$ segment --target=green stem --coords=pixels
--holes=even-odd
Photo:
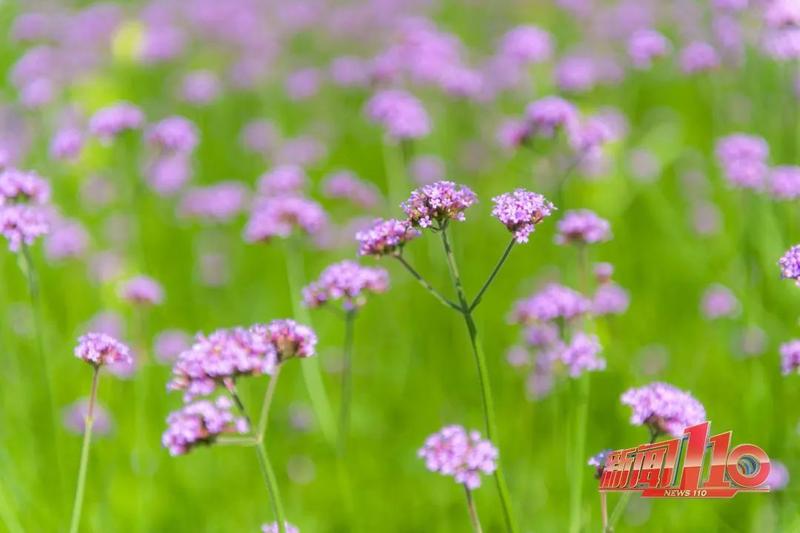
[[[89,452],[92,434],[92,430],[94,421],[94,409],[96,400],[99,378],[99,366],[95,366],[93,374],[90,397],[89,401],[88,410],[84,424],[84,435],[79,470],[71,520],[70,533],[77,533],[79,528],[85,489],[86,476],[88,467]]]
[[[606,492],[600,492],[601,512],[602,529],[603,533],[607,532],[609,527],[608,522],[607,496]]]
[[[464,292],[454,255],[447,236],[447,229],[446,224],[440,232],[451,277],[458,296],[461,308],[461,312],[467,327],[479,377],[479,382],[483,408],[485,430],[489,439],[495,446],[499,445],[491,388],[485,356],[475,323]],[[497,488],[504,514],[507,530],[513,533],[518,531],[511,506],[510,497],[505,479],[501,462],[502,454],[500,454],[494,474]]]
[[[354,325],[356,314],[355,310],[346,311],[345,318],[345,332],[343,350],[343,360],[341,382],[341,401],[338,436],[338,445],[339,454],[343,456],[345,454],[350,422],[350,408],[352,393],[352,356]]]
[[[451,301],[445,297],[439,292],[426,280],[400,255],[396,255],[394,256],[421,285],[425,289],[444,305],[453,309],[461,313],[461,307],[457,304]]]
[[[280,373],[281,366],[280,363],[276,365],[275,370],[269,381],[262,405],[257,433],[257,438],[263,440],[268,427],[269,417],[269,413]]]
[[[465,485],[465,490],[469,515],[473,530],[476,533],[482,533],[482,529],[474,500],[472,493],[469,488]]]
[[[500,259],[494,268],[489,277],[480,290],[469,307],[469,311],[473,311],[481,301],[484,294],[491,284],[508,257],[515,243],[515,238],[512,238],[502,255]]]
[[[626,508],[632,496],[632,492],[626,490],[620,498],[612,512],[607,526],[603,533],[609,533],[613,532],[616,525]],[[651,430],[650,435],[651,437],[649,443],[653,444],[659,436],[659,432]]]
[[[335,432],[332,411],[323,383],[319,361],[317,357],[303,358],[300,363],[306,387],[309,394],[310,400],[322,432],[327,441],[332,444],[335,442]],[[287,274],[291,300],[295,319],[307,325],[311,326],[311,318],[307,308],[303,306],[299,299],[303,283],[303,261],[296,244],[289,239],[286,244]]]
[[[5,487],[0,483],[0,518],[3,524],[7,529],[9,533],[24,533],[24,530],[14,512],[6,494]]]
[[[572,481],[570,499],[570,533],[577,533],[581,529],[582,499],[582,482],[586,435],[586,431],[590,384],[588,371],[583,373],[578,382],[579,392],[575,423],[575,433],[576,437],[573,461]]]

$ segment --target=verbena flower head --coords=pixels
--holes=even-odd
[[[630,406],[633,410],[630,422],[635,425],[648,425],[655,434],[665,433],[677,437],[681,436],[685,428],[702,422],[706,419],[706,413],[703,405],[690,394],[666,383],[655,382],[644,386],[630,389],[623,394],[621,398],[622,404]]]
[[[630,300],[629,294],[624,288],[613,282],[603,282],[597,289],[592,299],[591,308],[592,315],[599,316],[613,314],[621,314],[625,312],[629,306]]]
[[[147,276],[136,276],[123,284],[120,289],[120,297],[124,300],[137,305],[158,305],[162,303],[164,298],[164,294],[162,286],[155,280]]]
[[[412,226],[410,222],[403,220],[391,219],[385,220],[377,219],[369,229],[357,232],[355,237],[359,244],[359,256],[371,255],[378,257],[382,256],[399,254],[406,243],[420,236],[420,232]]]
[[[517,302],[511,316],[513,322],[523,324],[529,324],[537,322],[548,322],[560,318],[569,320],[583,315],[591,310],[591,302],[584,296],[571,288],[555,283],[550,283],[541,290],[529,297]]]
[[[366,303],[366,293],[383,293],[388,289],[389,281],[388,272],[380,268],[364,267],[353,261],[346,260],[328,266],[321,274],[318,280],[311,283],[303,289],[303,299],[306,306],[313,308],[319,307],[329,302],[341,300],[343,308],[348,311],[357,309]]]
[[[558,232],[555,238],[555,242],[559,244],[579,243],[582,244],[592,244],[606,241],[611,238],[610,225],[608,221],[596,215],[593,211],[585,209],[566,211],[563,217],[558,223],[557,228]]]
[[[477,198],[473,191],[467,187],[448,181],[440,181],[412,191],[409,199],[402,204],[402,208],[408,217],[409,222],[415,227],[441,229],[444,224],[452,220],[465,221],[464,211],[476,202]]]
[[[513,192],[500,195],[493,198],[494,206],[491,214],[507,227],[513,234],[517,243],[524,243],[528,242],[529,235],[535,230],[535,226],[545,218],[551,215],[552,211],[556,209],[544,196],[524,189],[518,189]]]
[[[226,380],[234,379],[245,376],[257,376],[265,374],[272,374],[278,361],[277,353],[266,327],[262,325],[255,325],[249,328],[220,329],[207,336],[198,334],[190,348],[179,354],[172,371],[173,377],[167,386],[168,390],[184,390],[184,400],[189,401],[195,397],[211,394],[217,386],[225,384]]]
[[[31,246],[40,237],[47,234],[50,226],[47,215],[42,207],[29,205],[11,205],[0,208],[0,233],[8,240],[10,252],[18,252],[22,245]]]
[[[230,220],[240,213],[245,206],[248,194],[247,188],[241,183],[234,181],[227,181],[208,186],[192,188],[185,193],[180,202],[179,210],[180,216],[202,219],[214,222],[225,222]]]
[[[667,55],[671,49],[671,45],[669,41],[663,34],[651,29],[641,29],[632,34],[628,42],[628,52],[633,64],[636,68],[645,69],[650,68],[654,59]]]
[[[251,215],[244,232],[245,240],[249,242],[263,242],[278,238],[288,238],[295,229],[311,236],[319,235],[327,226],[327,215],[321,206],[315,201],[299,196],[292,195],[288,196],[270,197],[259,200],[253,208]]]
[[[595,469],[594,477],[599,480],[602,476],[605,466],[606,459],[608,455],[613,449],[604,449],[596,454],[589,458],[587,464]]]
[[[360,179],[351,172],[347,171],[339,171],[326,176],[323,182],[323,192],[329,198],[344,199],[348,200],[354,204],[364,208],[370,208],[376,206],[380,201],[380,194],[375,186],[371,183]]]
[[[53,225],[52,231],[50,232],[45,241],[45,253],[48,259],[56,261],[82,256],[89,244],[89,237],[88,233],[81,223],[77,221],[73,221],[64,219]]]
[[[112,106],[104,108],[96,112],[91,118],[89,124],[89,132],[104,142],[109,142],[123,132],[133,130],[140,129],[144,122],[144,116],[141,110],[135,105],[126,102],[122,102]]]
[[[517,64],[523,65],[539,63],[549,60],[552,55],[553,49],[552,40],[550,34],[538,27],[530,25],[516,27],[508,31],[502,38],[499,47],[498,53],[502,56]]]
[[[557,96],[548,96],[531,103],[526,110],[526,117],[529,124],[530,130],[533,135],[545,137],[549,138],[554,136],[559,129],[568,129],[574,126],[578,120],[578,112],[573,104]]]
[[[184,76],[180,89],[180,96],[187,103],[198,106],[204,106],[209,104],[219,97],[222,89],[220,80],[216,74],[209,70],[198,70],[189,73]]]
[[[778,263],[781,270],[781,276],[786,279],[793,279],[800,287],[800,245],[794,245],[779,259]]]
[[[457,483],[462,484],[471,491],[481,486],[481,474],[492,474],[497,468],[498,451],[490,441],[482,439],[480,433],[476,431],[468,431],[461,426],[451,425],[428,437],[423,447],[418,452],[419,457],[425,460],[426,466],[430,471],[453,477]]]
[[[280,530],[278,522],[271,522],[273,523],[263,524],[262,527],[262,533],[279,533]],[[300,533],[299,527],[298,528],[287,521],[284,524],[284,528],[286,533]]]
[[[707,288],[703,294],[701,302],[701,311],[706,318],[711,320],[735,315],[739,309],[739,302],[731,290],[724,286],[719,284],[713,284]]]
[[[107,365],[132,365],[133,362],[129,347],[109,335],[102,333],[88,333],[78,338],[78,344],[74,351],[74,355],[79,358],[96,367]]]
[[[384,89],[373,95],[366,105],[366,113],[371,120],[382,125],[391,137],[397,140],[422,138],[430,132],[430,122],[427,113],[419,100],[407,92],[397,89]]]
[[[705,72],[715,69],[719,66],[720,62],[719,56],[715,48],[711,44],[700,41],[690,42],[681,52],[680,57],[680,65],[683,72],[687,74],[693,74]]]
[[[171,116],[160,121],[152,126],[149,130],[147,136],[148,142],[161,150],[169,152],[191,152],[196,146],[198,142],[198,134],[197,129],[193,122],[186,118],[181,116]]]
[[[61,129],[55,133],[51,140],[49,147],[49,153],[52,158],[57,160],[72,161],[76,159],[80,156],[84,143],[83,133],[78,129],[73,127],[67,127]]]
[[[85,431],[89,407],[89,398],[83,398],[65,407],[63,411],[63,424],[68,431],[76,435],[83,435]],[[92,429],[93,435],[106,435],[111,432],[112,425],[111,418],[107,410],[101,405],[95,402],[93,413],[93,422]]]
[[[225,397],[221,397],[212,402],[204,400],[189,404],[177,411],[170,413],[167,419],[168,427],[162,437],[162,443],[169,451],[170,455],[175,456],[186,454],[198,445],[209,445],[214,443],[218,436],[225,434],[245,434],[248,430],[248,424],[244,418],[234,416],[231,411],[232,407],[232,401]]]
[[[554,323],[537,323],[526,327],[524,334],[525,341],[530,347],[543,348],[555,345],[559,340],[559,329]]]
[[[24,171],[13,168],[8,168],[0,171],[0,206],[15,204],[22,204],[45,205],[50,199],[51,190],[49,183],[35,172]]]
[[[800,340],[795,339],[780,345],[781,365],[782,374],[787,375],[796,372],[800,369]]]
[[[574,378],[579,376],[588,371],[595,371],[604,370],[606,366],[606,361],[600,355],[602,348],[596,335],[589,335],[582,332],[577,332],[573,337],[570,343],[561,350],[558,355],[560,361],[565,365],[570,376]]]
[[[278,362],[282,362],[292,357],[305,358],[315,355],[315,351],[317,342],[317,337],[313,330],[307,326],[290,319],[272,320],[265,328],[264,332],[267,338],[274,348],[277,356]]]
[[[761,137],[737,133],[719,139],[716,145],[715,154],[718,162],[724,171],[724,175],[728,182],[735,187],[749,189],[760,190],[768,176],[769,171],[767,161],[769,154],[769,147],[766,141]]]
[[[800,198],[800,167],[796,166],[779,166],[771,169],[769,174],[768,187],[769,192],[772,197],[779,200],[794,200]]]
[[[296,165],[279,165],[260,176],[258,183],[258,192],[263,195],[268,196],[276,196],[301,194],[307,187],[308,179],[303,168]]]
[[[180,354],[192,347],[192,337],[182,330],[172,329],[168,329],[159,333],[154,340],[153,347],[153,352],[157,360],[163,363],[171,363],[175,362]]]

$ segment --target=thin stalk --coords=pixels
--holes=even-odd
[[[280,373],[281,365],[277,364],[274,372],[270,379],[267,387],[262,405],[259,422],[257,430],[257,438],[263,440],[268,426],[270,409],[272,401],[274,397],[275,391]]]
[[[400,255],[394,256],[421,285],[424,288],[439,301],[446,306],[460,312],[462,311],[461,306],[449,300],[438,291],[426,280]]]
[[[590,376],[586,371],[579,379],[578,388],[579,386],[578,402],[575,421],[575,447],[572,465],[573,465],[570,501],[570,533],[577,533],[581,527],[582,501],[583,492],[582,487],[584,457],[589,396]]]
[[[479,377],[479,382],[483,409],[485,430],[490,441],[499,447],[498,434],[495,417],[492,393],[484,351],[464,291],[454,255],[447,236],[447,228],[445,225],[440,232],[451,277],[456,290],[461,308],[461,312],[467,327]],[[514,518],[507,486],[500,458],[497,459],[497,466],[494,475],[504,514],[507,530],[513,533],[518,531]]]
[[[481,301],[484,294],[491,284],[508,257],[516,241],[515,238],[512,238],[502,255],[500,259],[494,268],[489,277],[480,290],[469,307],[469,311],[473,311]]]
[[[603,533],[611,533],[620,519],[628,504],[632,496],[632,492],[626,490],[623,494],[612,512],[607,526]],[[653,444],[659,436],[659,432],[651,430],[649,443]]]
[[[279,533],[285,533],[285,521],[283,508],[280,497],[277,481],[263,442],[261,438],[256,437],[255,442],[255,448],[259,464],[270,499],[271,506],[279,528]],[[228,391],[239,411],[251,427],[250,418],[242,401],[238,394],[235,383],[231,382],[226,384]]]
[[[7,529],[9,533],[24,533],[24,530],[12,508],[12,506],[8,500],[4,486],[0,483],[0,518],[3,524]]]
[[[57,410],[54,396],[52,392],[52,387],[49,368],[44,343],[42,322],[40,290],[38,277],[28,244],[23,243],[21,249],[25,264],[25,273],[27,278],[33,321],[34,333],[40,366],[42,391],[50,423],[50,438],[54,440],[58,434],[59,422],[56,414]],[[53,453],[56,469],[56,477],[59,489],[63,488],[63,475],[61,462],[57,447],[53,446]],[[58,491],[63,494],[63,489]]]
[[[608,519],[607,498],[607,494],[604,492],[600,492],[601,511],[602,529],[603,533],[608,532]]]
[[[79,470],[71,520],[70,533],[77,533],[80,523],[83,502],[91,439],[94,420],[94,409],[96,400],[99,378],[99,366],[95,366],[92,378],[91,390],[87,413],[84,424],[84,435]]]
[[[352,393],[352,356],[354,325],[356,314],[355,310],[346,311],[345,320],[345,330],[343,350],[343,360],[341,382],[341,401],[338,436],[338,449],[340,456],[345,454],[350,422],[350,408]]]
[[[474,499],[472,493],[469,488],[465,485],[465,490],[469,515],[473,530],[476,533],[482,533],[482,529],[478,515],[477,510]]]
[[[319,361],[317,357],[303,358],[300,363],[304,380],[312,406],[324,437],[332,444],[335,442],[335,429],[332,411],[323,383]],[[303,261],[295,242],[287,242],[286,249],[287,276],[294,316],[299,321],[307,325],[311,326],[311,318],[307,308],[303,306],[299,299],[304,281],[303,266]]]

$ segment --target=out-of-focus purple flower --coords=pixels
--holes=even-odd
[[[668,39],[664,35],[657,31],[650,29],[641,29],[632,34],[628,41],[628,53],[634,66],[640,69],[649,69],[654,59],[666,56],[671,50],[671,45]]]
[[[377,92],[371,97],[366,106],[366,113],[369,118],[385,128],[388,135],[397,140],[422,138],[430,132],[430,121],[427,113],[419,100],[409,93],[398,89],[386,89]]]
[[[74,351],[75,357],[79,358],[96,367],[107,365],[132,363],[132,359],[130,349],[124,344],[109,335],[102,333],[88,333],[78,338],[78,344]]]
[[[144,30],[140,47],[138,51],[138,57],[144,64],[152,64],[164,62],[174,59],[182,54],[185,48],[187,39],[183,31],[179,28],[173,25],[164,23],[149,24]]]
[[[528,324],[539,322],[548,322],[558,318],[573,319],[587,313],[591,308],[591,302],[583,295],[572,289],[556,283],[551,283],[530,297],[517,301],[510,317],[513,323]]]
[[[692,220],[694,230],[698,235],[707,236],[717,234],[721,225],[721,221],[722,217],[717,207],[712,202],[700,202],[693,207]]]
[[[83,398],[65,407],[62,412],[62,418],[65,428],[70,432],[76,435],[83,435],[86,427],[86,417],[88,416],[89,402],[89,398]],[[92,429],[93,435],[105,436],[111,432],[112,426],[111,418],[107,410],[101,405],[96,402],[93,409],[93,422]]]
[[[593,156],[602,146],[613,138],[612,130],[609,127],[603,117],[589,117],[576,123],[568,132],[568,139],[571,147],[578,153],[578,157]]]
[[[557,96],[547,96],[531,103],[526,109],[526,118],[530,127],[531,134],[548,138],[553,137],[560,128],[570,129],[578,122],[578,112],[574,105],[567,101]]]
[[[309,236],[316,236],[325,229],[328,223],[328,219],[324,210],[317,202],[301,196],[291,195],[265,198],[258,201],[254,206],[244,232],[244,237],[247,242],[264,242],[276,238],[288,238],[295,229],[299,230]]]
[[[713,0],[712,4],[714,8],[723,11],[739,12],[745,10],[748,6],[749,0]]]
[[[700,41],[696,41],[690,43],[680,51],[680,62],[681,70],[687,74],[693,74],[710,71],[717,68],[720,63],[719,55],[714,47],[708,43]]]
[[[597,216],[593,211],[585,209],[567,211],[557,225],[558,232],[555,238],[555,242],[559,244],[569,244],[573,243],[586,244],[591,244],[608,241],[611,237],[610,225],[608,221]]]
[[[518,189],[510,193],[505,193],[493,198],[494,206],[492,210],[492,215],[505,225],[508,230],[513,233],[516,243],[527,243],[530,234],[535,230],[535,226],[552,213],[555,209],[554,205],[541,195],[524,189]]]
[[[524,335],[525,341],[527,345],[538,348],[543,348],[555,345],[559,339],[559,329],[555,324],[549,323],[537,323],[526,327]]]
[[[768,487],[770,492],[781,491],[787,487],[790,479],[789,472],[786,466],[783,462],[774,459],[770,459],[770,471],[764,484],[765,487]]]
[[[248,194],[247,188],[242,183],[234,181],[227,181],[208,186],[190,188],[182,197],[179,208],[180,215],[185,217],[203,219],[214,222],[227,222],[243,211],[245,206]]]
[[[180,94],[183,100],[190,104],[198,106],[204,106],[209,104],[218,98],[221,91],[221,84],[219,79],[214,72],[207,70],[198,70],[189,73],[184,76],[181,85]]]
[[[566,367],[570,376],[574,378],[579,376],[588,371],[597,371],[604,370],[606,366],[606,361],[599,355],[602,350],[602,348],[597,337],[593,335],[588,335],[582,332],[579,332],[574,335],[569,344],[559,351],[558,358]]]
[[[595,471],[594,475],[596,479],[601,479],[605,466],[607,455],[613,450],[609,449],[604,449],[599,452],[593,456],[588,459],[587,465],[593,467]]]
[[[311,68],[306,68],[291,73],[287,76],[285,84],[285,89],[290,99],[296,101],[306,100],[313,97],[318,92],[320,84],[320,73],[317,69]]]
[[[272,122],[262,119],[255,119],[244,125],[240,134],[240,142],[244,148],[254,153],[265,154],[269,152],[276,146],[279,136],[277,129]]]
[[[445,175],[445,166],[444,162],[440,157],[433,155],[418,155],[410,162],[410,172],[412,176],[417,183],[422,185],[429,184],[442,180]]]
[[[630,300],[629,294],[624,288],[613,282],[605,282],[598,287],[593,296],[591,308],[594,315],[599,316],[613,314],[621,314],[625,312],[629,306]]]
[[[208,401],[199,401],[185,406],[178,411],[172,412],[167,418],[168,427],[162,437],[162,445],[167,448],[172,456],[176,456],[185,454],[198,445],[211,445],[220,434],[245,434],[249,429],[248,424],[244,418],[235,417],[231,411],[233,405],[231,400],[225,397],[219,397],[214,402]]]
[[[611,263],[603,262],[595,263],[593,267],[593,272],[596,279],[598,283],[603,284],[609,282],[614,272],[614,267]]]
[[[768,185],[768,190],[773,198],[781,200],[792,200],[800,198],[800,167],[796,166],[779,166],[771,169],[769,174]]]
[[[18,252],[22,245],[31,246],[37,238],[47,234],[49,227],[47,216],[43,209],[38,206],[33,206],[21,204],[0,207],[0,233],[8,240],[10,252]]]
[[[399,254],[406,243],[420,236],[420,232],[411,226],[411,222],[392,219],[385,220],[377,219],[370,228],[356,233],[355,237],[359,244],[359,255],[363,256],[367,255],[378,256]]]
[[[763,138],[744,134],[733,134],[722,138],[717,141],[715,151],[716,158],[723,170],[725,177],[731,185],[741,188],[759,190],[763,187],[769,172],[767,161],[769,154],[769,146]]]
[[[503,148],[510,151],[514,150],[522,146],[530,137],[531,133],[531,129],[525,120],[515,119],[507,119],[502,122],[498,128],[495,136],[499,145]]]
[[[83,135],[79,129],[72,127],[69,127],[58,130],[51,140],[49,148],[50,157],[57,160],[73,161],[80,156],[84,144]]]
[[[52,32],[56,27],[56,21],[50,13],[32,12],[24,12],[15,17],[10,32],[12,40],[16,42],[29,42],[45,40],[52,36]]]
[[[144,115],[138,107],[128,102],[121,102],[112,106],[101,109],[92,116],[89,123],[89,130],[92,135],[98,138],[101,142],[108,143],[121,133],[127,131],[140,129],[143,125],[145,120]]]
[[[275,157],[275,162],[279,164],[297,165],[306,167],[311,166],[319,162],[325,158],[327,154],[327,149],[324,143],[314,137],[307,135],[304,135],[293,138],[284,140],[279,149]]]
[[[193,122],[186,118],[181,116],[171,116],[160,121],[151,126],[147,134],[147,138],[148,142],[162,151],[171,152],[191,152],[196,146],[198,142],[198,134],[197,129]]]
[[[800,340],[796,339],[785,343],[781,344],[780,348],[781,362],[781,370],[784,375],[788,375],[792,373],[797,372],[800,367]]]
[[[147,169],[147,175],[146,177],[148,185],[158,194],[165,197],[174,195],[191,179],[192,173],[192,168],[190,156],[181,152],[163,154],[151,162]]]
[[[52,102],[56,94],[56,86],[52,79],[46,78],[38,78],[21,86],[20,98],[20,102],[25,108],[34,109],[40,108]]]
[[[703,294],[701,302],[701,310],[706,319],[710,320],[727,317],[731,317],[737,313],[739,309],[739,302],[731,290],[724,286],[719,284],[713,284],[707,288]]]
[[[461,426],[451,425],[428,437],[418,454],[425,462],[428,470],[447,476],[452,476],[458,484],[463,484],[468,490],[475,490],[481,486],[481,474],[492,474],[497,468],[498,451],[490,441],[482,439],[480,433],[476,431],[468,431]]]
[[[74,220],[61,220],[59,223],[54,225],[51,231],[45,240],[45,252],[47,257],[51,260],[57,261],[81,256],[85,252],[89,242],[89,235],[81,223]]]
[[[650,427],[652,432],[656,434],[665,433],[675,437],[680,437],[686,427],[702,423],[706,418],[706,413],[702,404],[690,394],[666,383],[656,382],[644,386],[627,390],[621,397],[621,402],[631,407],[633,411],[630,421],[635,425],[646,425]]]
[[[584,93],[593,89],[598,81],[598,73],[595,59],[581,55],[571,55],[562,58],[556,66],[555,73],[556,86],[563,91],[574,93]]]
[[[341,300],[343,308],[348,311],[356,310],[366,304],[366,293],[383,293],[388,289],[389,281],[388,272],[380,268],[364,267],[352,261],[346,260],[331,265],[322,271],[319,278],[311,283],[303,289],[303,300],[306,306],[316,308],[332,301]]]
[[[545,62],[551,58],[553,50],[552,40],[549,33],[536,26],[530,25],[516,27],[508,31],[502,38],[499,44],[498,54],[520,65],[525,65]]]
[[[515,345],[510,347],[506,353],[506,361],[513,367],[520,368],[529,366],[532,362],[531,353],[523,346]]]
[[[34,172],[20,170],[12,168],[8,168],[0,172],[0,206],[15,204],[29,204],[44,205],[49,201],[51,190],[48,182]]]
[[[273,523],[263,524],[262,527],[262,533],[279,533],[280,529],[277,522],[271,522]],[[286,521],[284,525],[285,527],[285,533],[300,533],[299,528]]]
[[[800,287],[800,245],[795,245],[790,248],[781,258],[778,263],[781,270],[781,274],[784,279],[793,279]]]
[[[106,334],[114,338],[120,338],[123,336],[124,324],[122,317],[118,314],[112,311],[101,311],[92,317],[87,324],[83,328],[85,332],[93,332]]]
[[[200,255],[198,268],[200,280],[203,284],[209,287],[220,287],[226,285],[230,278],[228,255],[216,252],[207,252]]]
[[[191,347],[191,336],[182,330],[174,329],[169,329],[161,332],[155,337],[153,350],[155,356],[161,363],[173,363],[181,353],[187,350]]]
[[[409,222],[415,227],[440,229],[447,222],[452,220],[465,221],[464,211],[476,202],[477,198],[473,191],[467,187],[448,181],[440,181],[420,188],[413,191],[408,199],[400,205],[408,217]]]
[[[155,280],[146,276],[137,276],[125,282],[120,288],[119,294],[122,299],[133,304],[150,306],[151,305],[160,305],[164,299],[164,292],[162,286]]]
[[[338,171],[326,176],[323,181],[323,192],[329,198],[337,198],[346,199],[359,206],[368,209],[376,206],[380,201],[380,194],[377,188],[372,183],[359,179],[356,175],[349,171]]]
[[[300,194],[306,189],[308,182],[307,175],[302,167],[295,165],[279,165],[266,172],[259,178],[257,187],[259,194],[267,196],[275,196]]]
[[[769,56],[782,61],[797,59],[800,55],[800,7],[792,0],[772,0],[766,4],[763,14],[765,29],[762,38],[762,47]]]
[[[370,75],[368,62],[359,58],[351,56],[340,56],[332,60],[329,67],[329,71],[330,77],[334,84],[341,87],[364,87],[368,85]]]

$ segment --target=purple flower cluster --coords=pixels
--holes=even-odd
[[[581,376],[584,372],[604,370],[606,366],[606,361],[600,355],[602,348],[597,337],[581,332],[577,332],[573,337],[570,343],[563,348],[558,354],[558,359],[565,365],[570,376],[574,378]]]
[[[323,182],[323,193],[329,198],[340,199],[346,199],[354,204],[367,209],[374,207],[380,202],[380,194],[375,186],[371,183],[360,179],[351,172],[347,171],[339,171],[326,176]]]
[[[166,152],[192,152],[198,143],[198,134],[197,129],[193,122],[186,118],[181,116],[172,116],[162,120],[150,127],[147,136],[148,142],[160,150]]]
[[[597,288],[592,298],[591,311],[593,315],[598,316],[624,313],[629,306],[630,300],[628,292],[622,287],[614,282],[608,281],[600,284]]]
[[[327,227],[328,221],[325,211],[317,202],[301,196],[291,195],[289,196],[265,197],[258,200],[254,206],[244,232],[245,240],[249,242],[263,242],[278,238],[288,238],[296,228],[306,234],[312,236],[318,235]]]
[[[78,338],[78,344],[74,351],[74,355],[95,367],[107,365],[131,365],[133,362],[129,347],[109,335],[102,333],[88,333]]]
[[[668,54],[671,50],[671,45],[668,39],[662,34],[657,31],[650,29],[643,29],[637,31],[630,36],[628,43],[628,53],[634,66],[640,69],[649,69],[654,59],[662,57]]]
[[[348,311],[356,310],[366,303],[366,293],[383,293],[388,289],[389,281],[388,272],[380,268],[364,267],[352,261],[346,260],[331,265],[322,271],[319,278],[303,289],[303,299],[306,306],[316,308],[336,300],[341,300],[343,308]]]
[[[278,522],[273,522],[266,524],[262,525],[262,533],[279,533],[280,530]],[[299,527],[298,528],[287,521],[284,524],[285,533],[300,533]]]
[[[525,324],[540,322],[548,322],[560,318],[568,320],[576,318],[589,312],[591,308],[591,302],[583,295],[572,289],[556,283],[550,283],[541,290],[529,297],[516,302],[511,318],[514,323]]]
[[[733,134],[722,138],[717,142],[715,151],[717,160],[723,170],[725,178],[735,187],[748,189],[759,190],[764,186],[764,182],[768,175],[768,168],[767,159],[769,155],[769,146],[763,138],[744,134]]]
[[[491,214],[507,227],[513,234],[517,243],[524,243],[528,242],[529,235],[535,230],[535,226],[545,218],[551,215],[552,211],[557,208],[542,195],[522,189],[518,189],[513,192],[500,195],[493,198],[494,206]]]
[[[800,245],[794,245],[779,259],[778,263],[781,271],[781,276],[785,279],[793,279],[800,287]]]
[[[73,127],[66,127],[57,131],[52,138],[49,147],[49,151],[50,155],[53,159],[67,161],[75,161],[80,155],[84,145],[84,139],[83,134],[80,129]]]
[[[780,200],[795,200],[800,198],[800,167],[796,166],[778,166],[771,169],[769,173],[768,188],[770,195],[774,198]]]
[[[227,222],[243,211],[247,200],[248,192],[246,187],[241,183],[234,181],[226,181],[203,187],[197,187],[187,190],[180,201],[179,212],[181,216],[185,217],[202,219],[214,222]]]
[[[788,375],[799,370],[800,368],[800,340],[795,339],[785,343],[780,346],[781,366],[781,370],[784,375]]]
[[[265,329],[269,342],[272,344],[276,351],[278,363],[293,357],[304,358],[314,356],[317,342],[317,337],[313,330],[309,327],[298,323],[290,319],[284,319],[282,320],[274,320],[267,325]]]
[[[413,190],[408,200],[402,203],[402,208],[408,217],[408,221],[415,227],[441,229],[450,220],[465,221],[464,211],[476,202],[477,198],[473,191],[465,186],[460,186],[453,182],[447,181],[441,181]]]
[[[589,467],[590,466],[594,467],[595,471],[595,478],[599,480],[602,476],[605,466],[607,455],[613,450],[609,449],[605,449],[590,457],[587,463]]]
[[[302,167],[295,165],[280,165],[261,175],[258,181],[258,193],[265,196],[299,195],[307,186],[308,179],[305,172]]]
[[[189,404],[177,411],[170,413],[167,419],[168,427],[162,437],[162,443],[169,451],[172,456],[184,455],[196,446],[212,444],[218,436],[226,434],[245,434],[249,429],[247,422],[244,418],[234,416],[231,411],[232,401],[225,397],[220,397],[213,402],[204,400]]]
[[[89,132],[103,142],[107,143],[111,141],[120,134],[126,131],[140,129],[144,123],[144,115],[138,107],[128,102],[123,102],[104,108],[96,112],[91,118],[89,124]]]
[[[490,441],[482,439],[478,431],[468,431],[461,426],[451,425],[444,428],[427,438],[423,447],[418,452],[419,457],[425,460],[426,466],[430,471],[453,477],[457,483],[462,484],[469,490],[474,490],[481,486],[481,474],[492,474],[497,468],[498,451]]]
[[[11,168],[0,170],[0,233],[9,241],[9,249],[13,252],[17,252],[23,244],[32,245],[38,237],[47,234],[50,224],[47,208],[50,197],[50,187],[48,182],[33,172],[27,172]]]
[[[403,246],[408,242],[420,236],[420,232],[412,226],[410,222],[405,220],[390,219],[386,220],[378,219],[367,229],[356,233],[355,237],[359,244],[359,255],[364,256],[369,255],[376,256],[393,255],[401,253]]]
[[[724,286],[719,284],[714,284],[707,288],[702,297],[701,304],[701,310],[704,316],[710,320],[727,317],[731,317],[737,313],[739,309],[739,302],[731,290]]]
[[[428,115],[420,101],[409,93],[398,89],[384,89],[374,94],[366,106],[366,113],[371,120],[383,126],[390,137],[398,140],[422,138],[430,132],[430,124]]]
[[[160,305],[164,299],[164,292],[162,286],[155,280],[147,276],[137,276],[125,282],[121,287],[119,294],[122,299],[133,304],[146,306],[155,305]]]
[[[680,63],[682,71],[687,74],[693,74],[706,72],[717,68],[721,62],[717,51],[711,44],[701,41],[690,42],[681,52],[680,57]]]
[[[666,383],[655,382],[638,388],[632,388],[625,392],[621,398],[622,403],[631,407],[633,411],[630,421],[635,425],[648,425],[654,433],[664,433],[677,437],[681,436],[685,428],[702,422],[706,419],[706,413],[702,404],[690,394]]]
[[[501,38],[498,52],[500,56],[516,64],[525,65],[540,63],[549,60],[553,52],[553,46],[550,34],[538,27],[531,25],[514,27]]]
[[[611,238],[610,225],[608,221],[597,216],[593,211],[585,209],[567,211],[557,225],[558,232],[555,238],[555,242],[559,244],[568,244],[572,243],[587,244],[592,244],[606,241]]]
[[[528,105],[526,112],[526,117],[528,129],[531,135],[539,136],[549,138],[553,137],[559,129],[564,129],[568,131],[575,126],[578,121],[578,112],[573,104],[557,96],[547,96]]]

